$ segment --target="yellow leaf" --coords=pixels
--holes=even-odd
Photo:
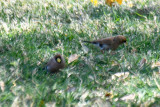
[[[99,5],[98,4],[98,0],[91,0],[91,1],[94,5],[95,6]]]
[[[122,0],[105,0],[105,3],[110,6],[112,6],[112,5],[115,1],[119,3],[118,4],[122,5],[120,4],[122,4]]]
[[[121,5],[122,4],[122,0],[115,0]]]
[[[94,0],[94,6],[97,6],[98,4],[98,0]]]
[[[107,5],[112,6],[112,3],[116,2],[114,1],[116,0],[105,0],[105,2]]]

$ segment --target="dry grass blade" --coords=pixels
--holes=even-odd
[[[3,81],[0,81],[0,86],[3,93],[5,89],[5,85]]]
[[[144,66],[143,65],[148,61],[144,58],[142,59],[141,60],[139,64],[140,68]]]

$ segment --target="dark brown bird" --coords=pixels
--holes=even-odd
[[[65,66],[65,61],[62,55],[58,54],[56,54],[53,58],[48,61],[50,62],[48,62],[46,67],[47,71],[51,72],[52,73],[60,72],[59,71],[59,70],[64,68]]]
[[[96,40],[92,41],[82,41],[85,42],[90,43],[95,45],[95,46],[99,47],[101,51],[106,50],[116,50],[119,46],[120,45],[124,43],[126,43],[126,37],[121,35],[117,35],[119,36],[110,37]]]

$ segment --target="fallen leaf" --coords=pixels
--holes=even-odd
[[[18,97],[14,98],[14,100],[11,106],[12,107],[19,107],[19,95]]]
[[[94,79],[93,75],[89,75],[88,78],[92,80],[94,80]]]
[[[76,54],[71,55],[68,59],[68,64],[78,59],[79,56]]]
[[[0,81],[0,86],[3,93],[5,89],[5,85],[3,81]]]
[[[114,80],[118,77],[123,77],[123,79],[127,78],[129,76],[129,72],[123,72],[119,73],[116,73],[113,75],[112,76],[113,81]]]
[[[153,63],[151,67],[153,68],[158,67],[160,67],[160,62],[156,62],[154,63]]]
[[[112,94],[108,92],[106,92],[105,97],[109,97],[113,95]]]
[[[45,106],[48,107],[56,107],[56,102],[48,102],[50,103],[46,103]]]
[[[120,99],[124,101],[133,100],[135,99],[135,94],[132,94],[124,96]]]
[[[99,98],[96,100],[95,100],[92,106],[93,107],[112,107],[111,103],[109,103],[111,102],[107,100],[103,100]]]

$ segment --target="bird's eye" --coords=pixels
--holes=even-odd
[[[59,58],[58,58],[55,60],[59,63],[61,63],[61,59]]]

